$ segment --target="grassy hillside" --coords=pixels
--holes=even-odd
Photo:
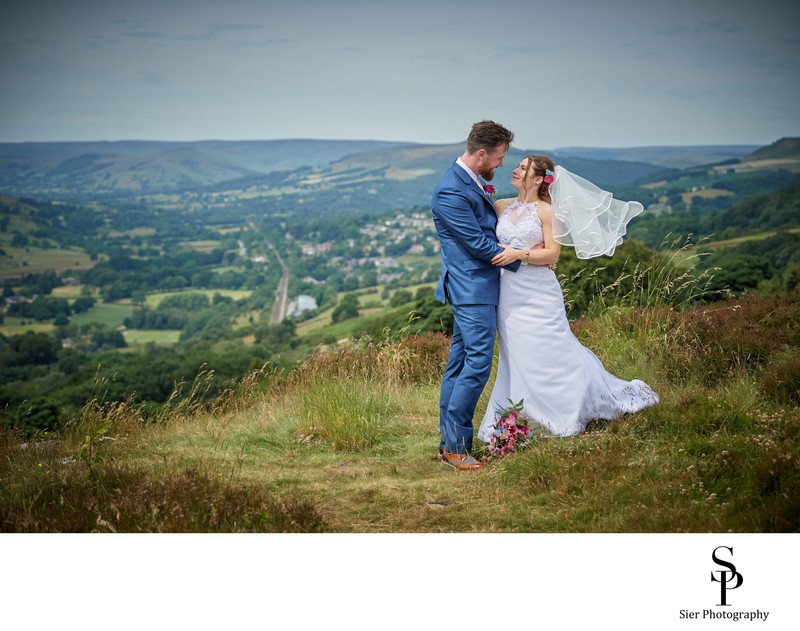
[[[700,165],[709,164],[739,158],[750,154],[759,148],[757,145],[710,145],[708,146],[664,146],[617,148],[604,148],[570,147],[558,148],[553,151],[559,158],[569,156],[588,158],[598,160],[617,160],[639,162],[643,162],[668,168],[678,168],[682,169]]]
[[[768,146],[760,148],[751,154],[749,158],[762,160],[767,159],[778,159],[789,158],[800,159],[800,138],[794,138],[789,137],[780,139]]]
[[[61,198],[122,198],[143,195],[177,195],[205,188],[205,193],[222,193],[226,199],[278,199],[279,205],[292,206],[300,201],[325,207],[341,196],[349,207],[364,210],[404,207],[428,203],[431,189],[440,175],[463,150],[464,143],[441,145],[409,144],[373,141],[282,140],[245,142],[207,141],[184,143],[130,142],[106,143],[34,143],[0,144],[0,191],[13,195],[52,199]],[[643,162],[566,156],[561,161],[564,166],[594,181],[605,184],[629,183],[660,170],[657,166]],[[498,180],[510,191],[510,171],[520,158],[532,150],[513,148],[508,157],[506,170],[499,173]]]
[[[123,141],[109,142],[21,143],[0,143],[0,191],[15,195],[39,196],[78,195],[83,198],[112,194],[119,196],[144,193],[166,193],[190,190],[226,181],[278,171],[291,171],[303,166],[325,165],[351,153],[399,144],[378,141],[276,140],[272,141],[209,141],[187,142]]]
[[[472,473],[457,473],[438,462],[438,386],[449,340],[439,333],[408,337],[398,342],[349,344],[321,351],[289,373],[266,367],[251,374],[234,389],[204,405],[200,396],[212,375],[197,380],[154,421],[145,421],[141,408],[131,403],[104,404],[102,383],[81,414],[60,436],[44,435],[25,441],[5,429],[0,435],[0,530],[8,532],[74,531],[287,532],[796,532],[800,523],[800,407],[800,298],[747,298],[734,303],[718,303],[681,314],[663,305],[645,309],[618,306],[575,324],[576,335],[617,375],[644,378],[662,396],[660,405],[609,424],[597,422],[579,437],[545,440]],[[487,406],[485,392],[476,416]]]

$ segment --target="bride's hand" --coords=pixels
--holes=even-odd
[[[519,259],[520,251],[510,246],[503,244],[498,244],[505,250],[502,252],[497,254],[491,261],[494,266],[505,266]]]

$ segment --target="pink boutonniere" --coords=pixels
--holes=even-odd
[[[496,191],[495,187],[489,184],[483,186],[483,189],[486,195],[490,198],[495,195]]]

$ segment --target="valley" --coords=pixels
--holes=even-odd
[[[189,381],[206,369],[216,374],[207,396],[223,391],[253,368],[266,365],[289,369],[320,347],[363,336],[380,338],[416,331],[450,331],[449,307],[434,302],[431,291],[439,275],[438,243],[427,206],[436,178],[462,150],[459,145],[411,145],[362,141],[276,141],[232,143],[210,141],[194,143],[27,143],[0,145],[0,271],[5,300],[0,312],[0,400],[3,424],[32,430],[57,427],[75,414],[99,381],[107,384],[109,398],[133,397],[154,411],[167,400],[171,384]],[[647,210],[630,225],[629,238],[612,260],[579,261],[565,249],[557,269],[569,301],[570,318],[580,318],[609,285],[671,255],[667,241],[694,235],[677,259],[688,265],[702,253],[695,271],[709,275],[706,299],[745,292],[782,293],[794,291],[800,279],[800,192],[800,160],[794,139],[783,139],[768,147],[701,147],[612,150],[565,149],[552,152],[559,163],[613,191],[618,198],[641,200]],[[495,179],[501,197],[511,195],[510,170],[528,152],[513,148]]]

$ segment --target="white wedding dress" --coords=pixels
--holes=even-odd
[[[517,273],[501,269],[500,297],[497,314],[499,341],[499,355],[496,379],[478,437],[488,444],[494,431],[497,411],[524,399],[524,413],[555,436],[569,436],[581,433],[592,419],[614,420],[626,413],[637,412],[660,401],[657,395],[643,380],[624,381],[607,372],[598,358],[573,335],[566,314],[562,291],[555,273],[547,266],[519,266]],[[498,242],[522,249],[530,249],[543,243],[542,225],[535,204],[516,201],[509,206],[497,221]]]

